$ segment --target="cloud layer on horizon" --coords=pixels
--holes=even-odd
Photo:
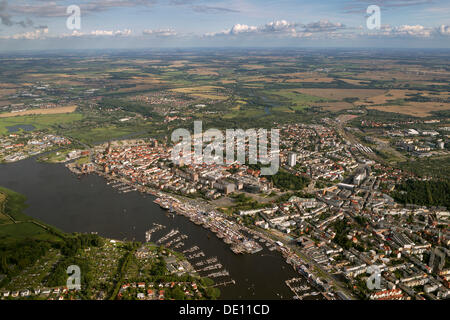
[[[443,19],[439,21],[404,19],[382,19],[382,27],[378,30],[369,30],[364,26],[366,17],[365,8],[370,4],[376,4],[388,11],[403,10],[413,8],[427,8],[429,12],[450,12],[450,6],[441,0],[343,0],[339,2],[332,0],[323,0],[343,15],[321,14],[317,16],[305,14],[295,19],[288,9],[273,11],[273,16],[278,19],[268,19],[263,17],[271,14],[273,8],[280,8],[280,4],[267,0],[259,0],[267,5],[255,5],[255,0],[77,0],[82,12],[83,30],[75,31],[66,29],[65,22],[68,16],[66,9],[71,0],[0,0],[0,25],[4,27],[0,31],[0,39],[4,41],[25,40],[54,40],[56,46],[58,39],[110,39],[110,43],[114,44],[114,38],[141,39],[160,39],[166,43],[187,45],[191,44],[207,46],[212,43],[216,45],[241,45],[238,43],[267,44],[271,43],[278,44],[301,43],[302,39],[311,43],[317,40],[332,44],[334,40],[346,40],[352,46],[368,39],[378,39],[380,43],[387,39],[400,39],[427,46],[426,40],[430,39],[449,47],[450,22]],[[358,19],[348,19],[348,11],[358,10]],[[141,20],[134,19],[134,14],[142,13]],[[305,2],[307,0],[295,0],[295,4]],[[172,10],[178,11],[178,16],[172,15]],[[146,19],[150,12],[153,19]],[[301,13],[302,6],[298,5]],[[322,16],[334,18],[320,18]],[[187,21],[189,25],[182,25]],[[284,4],[292,1],[286,0]]]

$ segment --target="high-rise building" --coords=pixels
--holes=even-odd
[[[292,152],[288,154],[288,164],[290,167],[294,167],[296,165],[297,159],[297,154]]]

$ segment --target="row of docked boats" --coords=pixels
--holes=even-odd
[[[156,203],[162,208],[176,214],[183,215],[196,225],[200,225],[216,234],[216,236],[227,244],[231,245],[231,249],[235,254],[244,253],[255,253],[261,251],[263,248],[256,242],[247,238],[239,231],[239,227],[231,221],[222,217],[218,214],[214,212],[208,213],[199,208],[187,203],[182,203],[170,196],[157,198],[154,202]]]

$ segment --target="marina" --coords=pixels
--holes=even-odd
[[[165,226],[155,223],[153,223],[154,227],[151,229],[147,231],[146,230],[145,236],[146,242],[150,242],[152,234],[156,232],[165,228]]]
[[[187,217],[196,225],[201,225],[215,233],[217,237],[229,245],[231,245],[230,249],[236,254],[247,253],[255,254],[263,249],[255,240],[246,237],[241,232],[241,230],[247,231],[245,227],[236,225],[234,222],[228,220],[214,210],[212,210],[208,213],[204,212],[204,209],[197,205],[190,203],[183,203],[171,196],[158,193],[159,198],[157,198],[154,202],[164,209],[169,210],[173,213]],[[261,238],[260,241],[265,242],[266,240]]]
[[[216,257],[207,258],[203,251],[197,245],[182,251],[186,258],[194,267],[194,272],[201,276],[211,278],[211,279],[228,277],[230,274],[219,261],[220,260]],[[181,240],[189,239],[187,235],[182,234],[177,230],[172,229],[170,232],[164,235],[155,242],[168,248],[175,244],[172,249],[180,249],[186,245]],[[225,285],[234,284],[236,281],[230,278],[229,280],[225,279],[215,283],[214,287]],[[148,239],[148,235],[163,229],[165,227],[161,225],[156,225],[155,227],[145,232]],[[170,240],[170,239],[178,235],[177,239]],[[200,258],[206,258],[200,261],[196,260]]]
[[[189,260],[196,269],[201,269],[210,264],[220,263],[223,267],[219,269],[199,272],[202,277],[226,269],[229,275],[214,278],[216,285],[220,283],[221,299],[288,299],[292,297],[291,292],[283,281],[300,275],[287,265],[282,255],[270,252],[265,244],[260,253],[235,255],[229,245],[217,237],[213,227],[226,223],[219,215],[217,223],[210,224],[208,219],[212,211],[199,208],[192,217],[199,223],[193,223],[183,214],[179,206],[173,206],[175,210],[181,211],[173,218],[166,216],[169,209],[163,209],[153,202],[160,197],[147,193],[139,186],[140,192],[119,193],[118,189],[106,184],[104,178],[97,175],[85,175],[78,179],[62,164],[49,164],[37,162],[33,159],[27,159],[16,163],[0,164],[0,179],[2,185],[25,195],[29,206],[25,211],[26,214],[67,232],[97,233],[104,237],[121,240],[130,240],[155,242],[173,230],[179,230],[180,234],[167,241],[175,239],[182,234],[188,236],[178,248],[174,249],[175,243],[170,248],[187,255],[203,252],[204,256]],[[234,225],[243,240],[252,237],[251,230],[246,230]],[[194,264],[215,257],[218,261],[198,266]],[[188,207],[195,208],[195,204],[188,203]],[[267,279],[267,273],[271,275],[270,283]],[[64,213],[59,209],[65,207]]]
[[[251,233],[248,228],[237,224],[227,219],[220,213],[213,209],[206,209],[203,204],[195,202],[194,200],[183,202],[171,195],[142,186],[137,186],[131,182],[125,179],[114,179],[102,172],[98,171],[97,174],[105,178],[110,185],[114,187],[119,187],[119,190],[124,190],[127,186],[140,192],[150,194],[158,198],[153,201],[162,208],[167,211],[168,216],[172,218],[176,215],[181,215],[188,218],[193,223],[208,229],[215,233],[217,237],[230,246],[230,249],[236,254],[248,253],[253,254],[261,251],[263,248],[256,240],[262,243],[268,243],[269,239],[263,237],[254,239],[245,236],[243,232]]]

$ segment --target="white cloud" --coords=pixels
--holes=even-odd
[[[177,34],[177,32],[175,30],[171,29],[159,29],[157,30],[145,30],[142,32],[144,36],[145,35],[150,35],[154,36],[165,37],[176,36]]]
[[[341,23],[334,23],[327,20],[311,23],[306,25],[298,23],[294,23],[283,20],[278,20],[259,26],[251,26],[244,24],[236,24],[230,29],[215,33],[208,33],[204,36],[233,36],[245,34],[275,35],[299,38],[310,37],[315,33],[328,33],[347,28]]]
[[[306,32],[330,32],[340,30],[345,28],[345,25],[341,23],[337,22],[338,23],[334,23],[328,20],[319,20],[321,21],[311,23],[304,25],[304,28]]]
[[[127,36],[131,35],[131,30],[127,29],[125,29],[123,30],[112,31],[108,30],[96,30],[92,31],[87,35],[96,36]]]
[[[446,36],[450,36],[450,26],[446,25],[442,25],[437,28],[437,32],[438,34]]]
[[[399,35],[405,35],[421,37],[429,37],[433,31],[429,28],[427,28],[421,25],[403,25],[398,27],[394,29],[396,34]]]
[[[208,33],[204,35],[209,36],[224,36],[229,35],[252,34],[260,34],[267,33],[265,34],[274,33],[295,33],[296,31],[295,29],[298,25],[294,23],[290,23],[285,20],[281,20],[277,21],[274,21],[261,26],[254,26],[243,24],[236,24],[231,28],[220,32],[212,33]]]
[[[258,31],[258,28],[255,26],[251,26],[243,24],[235,24],[228,32],[228,34],[235,34],[246,33],[250,33]]]
[[[33,40],[42,39],[46,37],[48,33],[48,28],[43,28],[45,29],[38,29],[33,31],[22,33],[12,35],[8,36],[4,36],[0,37],[0,39],[4,39],[11,40],[9,39],[18,40]]]
[[[255,36],[260,35],[268,35],[292,38],[329,39],[354,39],[358,37],[399,38],[432,38],[439,35],[446,36],[450,36],[450,26],[446,25],[442,25],[436,28],[428,27],[421,25],[403,25],[397,26],[383,25],[380,30],[369,30],[364,27],[349,27],[339,22],[334,22],[327,20],[322,20],[305,24],[289,22],[285,20],[278,20],[259,26],[255,26],[244,24],[236,24],[229,29],[224,30],[220,32],[207,33],[203,36],[210,37],[223,36],[231,36],[235,37],[249,35]]]
[[[261,32],[295,32],[296,28],[299,25],[295,23],[290,23],[285,20],[279,20],[281,21],[277,21],[271,22],[259,28]]]
[[[254,26],[250,26],[245,24],[236,24],[230,29],[224,30],[220,32],[208,33],[205,34],[205,36],[219,36],[236,35],[248,33],[254,33],[258,31],[258,27]]]
[[[382,25],[380,30],[375,30],[368,32],[363,32],[360,34],[364,36],[387,37],[409,37],[426,38],[430,38],[437,32],[432,28],[425,27],[421,25],[404,25],[398,26]]]
[[[68,34],[64,34],[57,37],[64,38],[68,38],[72,37],[76,38],[83,37],[122,37],[120,36],[126,37],[131,36],[132,32],[130,29],[126,29],[122,30],[94,30],[90,32],[86,33],[75,30],[72,33]]]

